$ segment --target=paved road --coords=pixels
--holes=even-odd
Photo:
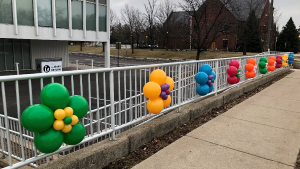
[[[78,53],[70,53],[69,55],[69,59],[71,63],[76,63],[76,60],[80,61],[79,62],[79,64],[91,65],[91,59],[95,60],[94,61],[94,66],[99,67],[104,67],[104,60],[105,60],[103,55],[88,54]],[[119,65],[120,67],[127,66],[147,65],[152,64],[157,64],[173,62],[179,61],[181,60],[177,60],[159,59],[152,59],[136,58],[132,58],[120,57],[119,61]],[[111,67],[117,67],[118,65],[118,57],[114,56],[111,56]]]

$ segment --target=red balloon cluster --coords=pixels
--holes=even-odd
[[[276,64],[277,62],[276,67],[277,68],[281,68],[282,66],[282,56],[277,56],[276,59]]]
[[[257,67],[255,59],[250,58],[247,62],[247,66],[246,64],[245,68],[247,71],[245,75],[247,78],[254,78],[256,75],[256,71]]]
[[[268,71],[274,71],[275,69],[275,62],[276,60],[274,56],[270,56],[268,60],[269,65],[268,66]]]
[[[227,79],[227,82],[230,84],[235,84],[239,82],[240,80],[240,70],[239,65],[240,65],[238,61],[234,60],[230,62],[229,67],[227,70],[227,74],[229,75]]]

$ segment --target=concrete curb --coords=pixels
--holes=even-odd
[[[97,168],[97,169],[105,167],[111,162],[126,155],[130,152],[133,151],[154,138],[162,136],[175,128],[180,126],[202,115],[206,112],[210,111],[214,108],[220,107],[221,105],[241,96],[241,95],[254,89],[261,85],[266,83],[274,79],[278,76],[288,72],[291,69],[286,68],[261,77],[243,84],[238,87],[222,93],[216,97],[212,97],[197,101],[187,105],[182,106],[182,112],[179,113],[175,110],[167,114],[145,124],[117,135],[117,141],[112,141],[106,140],[77,151],[46,164],[39,167],[45,169],[51,169],[55,168],[64,169],[68,169],[79,168],[84,169]]]

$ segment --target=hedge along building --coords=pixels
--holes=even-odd
[[[109,37],[109,28],[110,24],[107,18],[109,15],[110,0],[0,0],[0,71],[16,70],[15,62],[19,62],[19,70],[30,69],[36,70],[35,59],[42,58],[62,58],[62,67],[68,67],[69,62],[68,47],[68,41],[99,41],[104,42],[105,48],[105,66],[109,67],[110,46]]]

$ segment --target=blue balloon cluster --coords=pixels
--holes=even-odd
[[[294,56],[295,55],[291,54],[288,56],[288,64],[293,64],[294,60]]]
[[[213,84],[216,79],[216,74],[212,71],[212,67],[209,65],[205,64],[200,67],[199,72],[195,77],[196,82],[199,84],[196,89],[196,91],[199,95],[203,96],[208,94],[209,93],[213,91]]]

